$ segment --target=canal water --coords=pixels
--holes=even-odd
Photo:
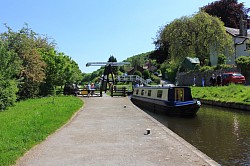
[[[143,110],[149,114],[164,125],[177,134],[204,153],[223,166],[232,165],[250,165],[250,112],[223,108],[219,107],[215,107],[203,105],[194,118],[174,117],[170,117],[162,113],[153,113],[153,111]]]

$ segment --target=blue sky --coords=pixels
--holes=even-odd
[[[155,46],[152,44],[159,28],[174,20],[183,16],[190,16],[198,12],[200,7],[212,2],[214,0],[185,0],[181,1],[163,0],[44,0],[40,1],[36,0],[0,0],[1,4],[0,17],[0,32],[7,31],[3,24],[6,23],[15,31],[20,30],[26,22],[32,30],[42,35],[46,35],[54,39],[57,44],[56,48],[59,52],[63,52],[77,62],[82,72],[89,73],[100,67],[86,67],[86,62],[106,62],[112,54],[118,61],[122,61],[131,56],[154,50]],[[250,3],[245,0],[240,2],[245,2],[245,7],[250,7]]]

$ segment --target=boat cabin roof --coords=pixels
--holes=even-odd
[[[160,86],[145,86],[141,87],[134,88],[136,89],[168,89],[181,88],[185,88],[190,89],[190,87],[186,86],[162,86],[164,87]]]

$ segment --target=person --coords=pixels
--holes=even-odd
[[[139,83],[137,82],[136,81],[135,88],[139,87]]]
[[[216,82],[215,74],[212,74],[211,78],[210,79],[210,84],[213,86],[215,86]]]
[[[95,87],[94,83],[92,83],[90,89],[91,87],[91,96],[95,95],[94,94]]]
[[[88,98],[90,96],[91,90],[91,86],[89,82],[87,86],[88,94]]]
[[[203,76],[202,78],[202,85],[204,88],[205,84],[205,80]]]
[[[220,75],[218,75],[216,79],[217,79],[217,85],[220,86],[222,85],[222,76]]]
[[[194,76],[193,81],[193,86],[196,86],[196,76]]]

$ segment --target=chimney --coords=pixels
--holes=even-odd
[[[240,27],[239,25],[240,29],[239,32],[239,36],[247,36],[247,21],[242,19],[241,17],[240,23]]]

